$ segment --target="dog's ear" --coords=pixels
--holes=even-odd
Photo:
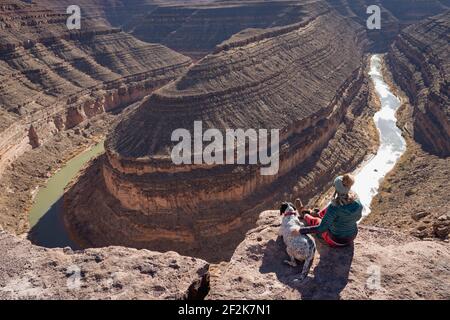
[[[289,205],[287,202],[283,202],[280,207],[279,212],[280,210],[280,215],[283,215],[285,212]]]

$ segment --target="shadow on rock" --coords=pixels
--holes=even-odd
[[[303,299],[318,299],[335,300],[340,299],[340,294],[346,286],[348,282],[349,274],[354,254],[354,245],[344,248],[331,248],[316,238],[317,251],[319,254],[319,259],[318,263],[313,263],[313,277],[309,276],[302,281],[298,281],[298,278],[301,273],[302,265],[292,268],[283,262],[288,258],[286,251],[286,247],[281,237],[278,237],[276,241],[272,240],[268,242],[260,270],[261,273],[275,273],[279,281],[286,285],[298,290]]]
[[[62,197],[58,201],[53,204],[50,208],[40,219],[35,226],[32,227],[28,235],[28,239],[35,244],[47,248],[57,248],[70,247],[75,250],[80,249],[70,238],[67,232],[61,217],[62,207]]]

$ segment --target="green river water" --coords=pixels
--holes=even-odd
[[[79,172],[87,162],[104,152],[104,145],[103,141],[84,152],[76,156],[70,160],[46,182],[45,186],[40,187],[34,201],[33,206],[29,214],[29,220],[31,229],[30,236],[34,243],[46,247],[64,247],[69,246],[76,249],[78,247],[70,240],[62,222],[61,216],[62,212],[62,198],[65,188]]]

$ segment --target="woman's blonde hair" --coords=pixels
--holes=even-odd
[[[355,179],[353,175],[350,174],[346,174],[342,176],[343,185],[349,189],[354,185],[355,181]]]

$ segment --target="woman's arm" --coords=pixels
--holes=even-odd
[[[327,209],[327,211],[320,224],[321,225],[315,226],[305,227],[300,229],[300,234],[321,233],[322,233],[329,229],[329,228],[335,219],[336,219],[337,209],[336,207],[330,204]]]

